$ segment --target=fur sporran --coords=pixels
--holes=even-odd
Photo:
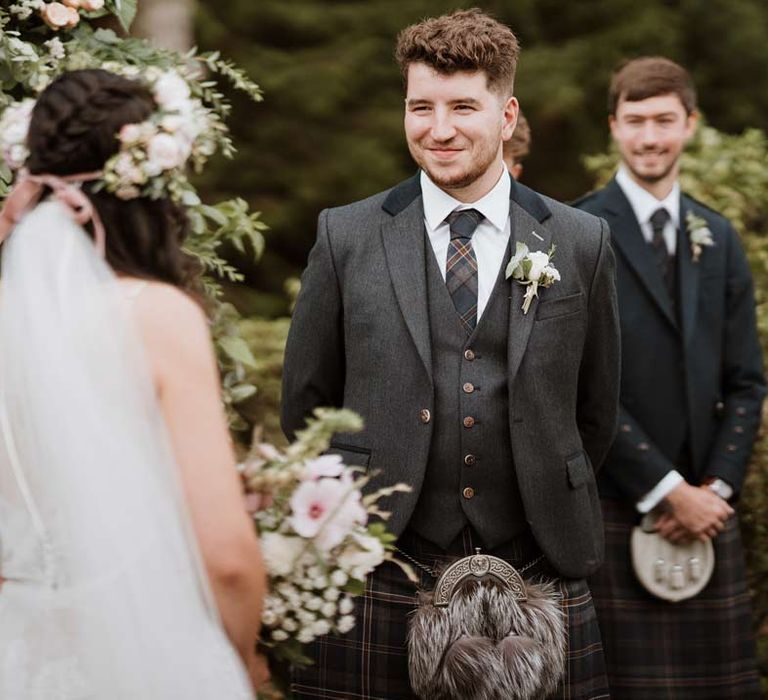
[[[566,643],[566,625],[554,583],[533,583],[524,581],[519,572],[502,559],[478,553],[455,561],[440,576],[433,592],[420,592],[419,604],[409,623],[408,642],[410,680],[416,695],[426,700],[533,700],[554,692],[564,672]]]

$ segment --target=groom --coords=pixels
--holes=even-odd
[[[502,159],[502,144],[512,136],[519,110],[512,86],[520,47],[512,31],[476,9],[424,21],[401,32],[395,53],[405,81],[405,134],[411,154],[421,169],[416,176],[366,200],[320,213],[317,239],[304,276],[286,348],[283,395],[283,427],[290,437],[317,406],[345,406],[363,415],[364,432],[336,436],[332,446],[349,463],[368,467],[372,489],[405,481],[413,492],[392,498],[390,528],[398,537],[398,548],[418,567],[423,587],[434,587],[434,565],[470,554],[478,546],[532,575],[556,581],[568,627],[567,665],[562,693],[583,699],[608,697],[599,633],[585,577],[596,570],[603,557],[603,532],[594,476],[615,434],[618,387],[618,322],[608,227],[603,221],[543,197],[510,179]],[[392,564],[386,563],[376,571],[357,607],[357,626],[349,635],[326,637],[312,649],[315,665],[293,677],[296,698],[383,699],[413,698],[406,657],[406,623],[415,606],[416,587]],[[527,312],[522,309],[527,286],[507,277],[504,270],[518,242],[543,255],[555,247],[551,262],[561,277],[548,288],[540,287]]]

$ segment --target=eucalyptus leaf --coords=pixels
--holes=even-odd
[[[242,338],[235,336],[227,336],[219,339],[218,343],[222,350],[232,359],[252,368],[256,368],[257,364],[255,359],[248,345]]]

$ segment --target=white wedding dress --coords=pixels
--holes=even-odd
[[[253,697],[245,672],[223,631],[201,562],[183,499],[181,485],[139,339],[121,285],[66,208],[52,200],[39,205],[22,220],[3,247],[0,293],[0,576],[7,579],[0,589],[0,699],[11,700],[222,700]]]

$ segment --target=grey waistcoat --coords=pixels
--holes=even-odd
[[[431,248],[427,245],[427,289],[435,395],[433,432],[425,478],[416,508],[409,524],[418,534],[446,549],[468,523],[474,527],[486,548],[492,548],[510,539],[526,528],[526,521],[517,483],[511,448],[508,405],[507,366],[510,282],[504,279],[507,255],[489,301],[472,335],[468,338],[463,329]]]

